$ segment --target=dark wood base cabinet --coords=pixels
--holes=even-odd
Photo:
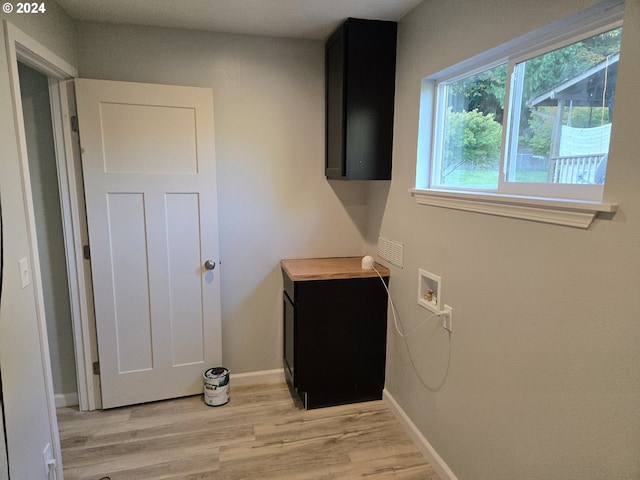
[[[283,300],[284,324],[284,364],[287,380],[293,391],[298,393],[306,409],[381,399],[385,376],[387,312],[387,294],[381,280],[373,270],[361,270],[359,257],[320,259],[282,260],[284,287]],[[384,279],[388,284],[389,270],[376,264]]]

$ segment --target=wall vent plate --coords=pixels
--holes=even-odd
[[[378,255],[382,258],[386,260],[389,260],[390,256],[390,251],[391,247],[389,239],[384,237],[378,237]]]
[[[391,247],[390,257],[389,261],[393,264],[399,267],[403,268],[403,263],[404,245],[398,242],[390,241]]]
[[[378,255],[383,259],[399,267],[403,268],[404,245],[402,243],[394,241],[384,237],[378,237]]]
[[[419,268],[418,289],[418,304],[434,313],[439,313],[441,309],[440,304],[442,296],[442,286],[441,277]]]

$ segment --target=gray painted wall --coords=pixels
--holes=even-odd
[[[364,184],[328,183],[324,176],[324,48],[320,41],[266,38],[171,29],[81,22],[79,26],[79,69],[81,77],[115,80],[200,86],[213,88],[222,283],[223,363],[233,373],[282,368],[282,278],[278,262],[283,258],[362,255],[366,225],[366,189]]]
[[[393,179],[389,188],[374,185],[370,190],[371,225],[381,223],[380,234],[405,243],[405,269],[392,268],[390,288],[404,328],[412,329],[429,314],[417,305],[418,267],[442,276],[444,301],[453,307],[454,330],[450,339],[435,318],[405,342],[390,328],[386,387],[457,476],[463,480],[588,479],[640,479],[640,377],[636,366],[640,364],[640,295],[640,163],[638,159],[638,80],[640,73],[640,3],[628,0],[626,7],[605,200],[619,203],[619,211],[611,220],[598,219],[588,231],[447,209],[418,205],[407,191],[414,183],[421,78],[592,4],[589,0],[566,1],[432,0],[423,3],[400,22],[399,33]],[[375,251],[376,228],[369,228],[369,251]]]

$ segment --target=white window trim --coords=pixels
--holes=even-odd
[[[543,194],[552,195],[552,191],[545,191],[545,186],[537,183],[531,186],[543,187],[543,191],[534,189],[531,196],[507,191],[496,192],[492,191],[435,188],[430,187],[433,149],[433,125],[437,113],[435,95],[438,82],[450,79],[503,62],[507,58],[521,58],[529,56],[553,45],[572,43],[572,39],[588,32],[602,31],[622,25],[624,1],[616,0],[605,0],[588,9],[524,35],[428,77],[423,80],[421,97],[418,145],[418,158],[415,183],[416,188],[409,190],[419,204],[449,208],[575,227],[587,229],[599,213],[616,213],[618,204],[566,198],[542,197]],[[594,186],[602,190],[603,186]]]
[[[617,211],[618,204],[536,197],[520,196],[472,191],[465,192],[439,189],[409,189],[418,204],[441,207],[500,216],[587,229],[599,213],[613,213]]]

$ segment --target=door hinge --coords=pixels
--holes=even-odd
[[[83,245],[83,255],[84,259],[89,260],[90,260],[91,256],[90,253],[90,247],[89,245],[85,245],[84,247]]]
[[[99,362],[95,361],[97,362],[93,362],[92,367],[93,365],[93,374],[95,375],[99,375],[100,373],[99,366]]]
[[[72,131],[78,133],[79,131],[78,117],[75,115],[74,115],[70,117],[71,127]]]

